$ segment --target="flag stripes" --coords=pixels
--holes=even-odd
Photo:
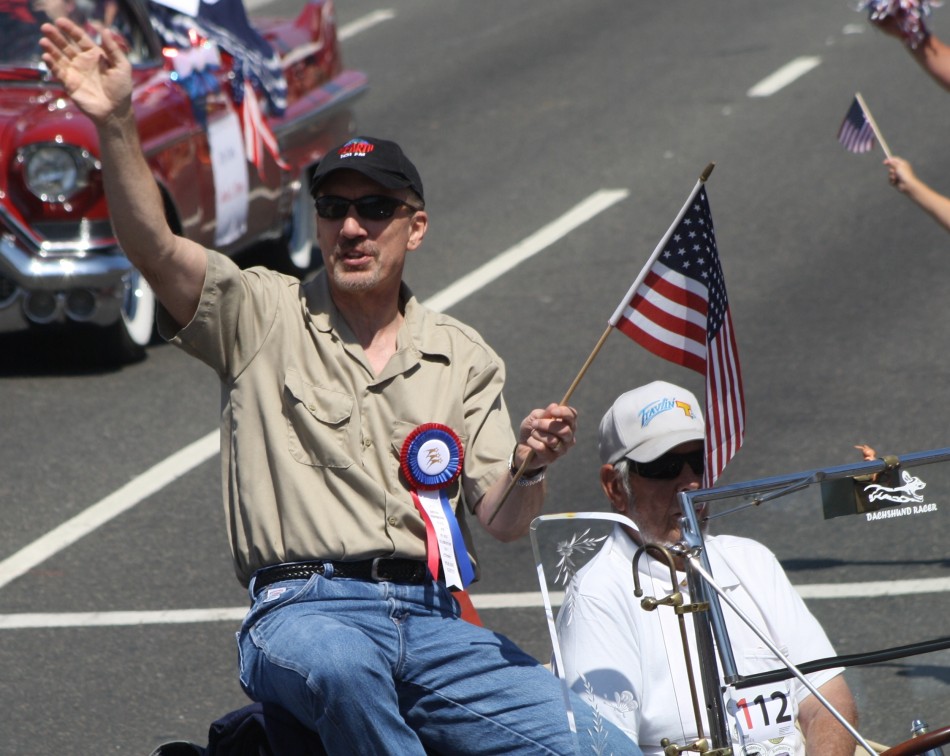
[[[744,397],[737,347],[705,188],[700,186],[670,233],[654,254],[639,284],[635,284],[610,321],[619,330],[657,356],[705,375],[706,464],[703,482],[704,487],[711,487],[742,444],[745,427]]]
[[[650,271],[623,312],[616,328],[655,354],[667,360],[701,373],[705,372],[707,300],[700,290],[701,285],[657,262]]]
[[[869,151],[873,148],[875,141],[874,130],[858,98],[855,97],[844,118],[838,132],[838,141],[849,151],[855,153],[864,153]]]
[[[714,445],[707,444],[707,473],[714,470],[716,478],[741,446],[745,429],[743,389],[737,350],[732,323],[731,315],[728,311],[718,337],[709,344],[714,352],[706,374],[706,416],[707,438],[717,439]],[[704,481],[704,485],[712,485],[714,478],[710,481]]]

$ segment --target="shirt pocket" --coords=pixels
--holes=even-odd
[[[286,372],[284,387],[284,396],[288,425],[288,438],[290,455],[298,462],[317,467],[340,468],[349,467],[354,460],[349,452],[350,419],[353,413],[354,399],[347,393],[305,382],[298,372],[291,369]]]

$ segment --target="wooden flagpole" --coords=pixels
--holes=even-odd
[[[877,125],[861,94],[858,92],[855,96],[860,106],[884,152],[886,157],[890,159],[892,154]]]
[[[566,405],[575,390],[606,341],[623,311],[646,276],[656,259],[665,247],[669,239],[687,211],[694,197],[713,171],[716,163],[709,163],[702,173],[684,205],[666,233],[660,241],[609,321],[608,325],[561,400],[559,405]],[[511,491],[523,475],[535,455],[532,448],[509,482],[495,510],[489,518],[487,524],[491,525],[497,515],[501,510]]]

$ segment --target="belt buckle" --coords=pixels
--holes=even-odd
[[[372,561],[370,575],[371,580],[378,582],[384,582],[390,579],[384,576],[380,576],[379,571],[379,563],[386,561],[391,561],[387,558],[383,557],[375,557]]]

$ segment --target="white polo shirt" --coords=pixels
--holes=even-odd
[[[665,737],[680,745],[694,741],[697,732],[678,618],[671,607],[661,606],[649,613],[634,595],[632,561],[638,547],[618,524],[595,558],[579,571],[569,588],[556,622],[568,684],[605,717],[622,728],[647,755],[664,753],[659,741]],[[835,654],[823,629],[796,592],[773,554],[760,543],[746,538],[725,535],[704,537],[713,577],[739,607],[795,665]],[[727,715],[737,754],[805,754],[800,734],[794,726],[799,704],[811,692],[795,678],[759,688],[725,692],[736,703],[725,705],[733,714]],[[725,602],[721,604],[738,671],[743,676],[782,667],[775,655]],[[661,598],[671,592],[669,567],[644,553],[638,564],[643,595]],[[709,735],[691,615],[684,615],[704,734]],[[840,668],[811,674],[808,680],[818,688],[841,672]],[[688,604],[690,598],[685,585],[680,588]],[[678,573],[678,582],[685,583],[685,573]]]

